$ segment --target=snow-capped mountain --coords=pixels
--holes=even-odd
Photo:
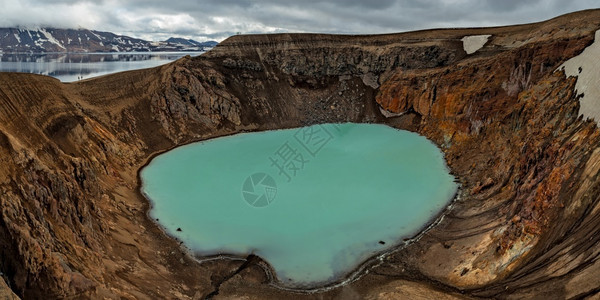
[[[153,42],[126,36],[122,36],[111,33],[85,29],[66,29],[44,28],[27,29],[19,28],[0,28],[0,52],[32,52],[36,53],[51,52],[121,52],[144,51],[202,51],[215,46],[217,42],[207,42],[201,43],[196,41],[178,38],[172,38],[163,42]]]

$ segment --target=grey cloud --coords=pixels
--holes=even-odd
[[[60,27],[74,27],[78,26],[132,35],[137,37],[157,39],[172,36],[178,36],[200,39],[223,39],[236,32],[251,33],[276,32],[371,33],[382,33],[431,28],[503,25],[539,21],[572,11],[599,7],[596,0],[532,0],[528,1],[514,0],[424,0],[417,1],[403,0],[337,0],[329,1],[307,0],[265,0],[261,1],[241,0],[194,0],[176,1],[154,0],[112,0],[94,1],[72,0],[0,0],[0,26],[33,25],[50,25]]]

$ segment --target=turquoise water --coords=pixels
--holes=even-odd
[[[261,257],[272,266],[280,285],[291,287],[317,287],[340,280],[370,257],[400,244],[404,238],[413,237],[447,206],[457,189],[453,176],[448,173],[441,151],[427,139],[414,133],[394,129],[383,125],[346,123],[317,125],[295,129],[240,134],[182,146],[156,157],[141,172],[142,190],[152,203],[151,217],[156,218],[168,233],[182,240],[186,246],[201,255],[230,254],[244,256],[252,253]]]

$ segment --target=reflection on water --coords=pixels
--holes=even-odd
[[[123,71],[153,67],[168,63],[186,55],[197,56],[204,52],[169,52],[151,53],[145,52],[143,53],[68,53],[38,54],[4,54],[0,53],[0,72],[22,72],[46,75],[54,77],[64,82],[70,82]]]

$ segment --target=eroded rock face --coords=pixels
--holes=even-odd
[[[532,25],[476,30],[445,30],[375,36],[281,35],[233,37],[199,58],[185,58],[163,67],[122,73],[65,85],[51,78],[33,75],[0,73],[0,252],[0,270],[7,285],[19,296],[29,298],[91,297],[164,298],[246,297],[251,298],[392,298],[401,295],[446,294],[448,299],[470,296],[517,298],[544,295],[562,298],[587,296],[599,290],[600,265],[598,261],[600,138],[596,123],[579,117],[579,101],[574,91],[575,79],[554,70],[591,44],[600,25],[600,11],[587,11]],[[256,256],[245,261],[212,261],[198,264],[146,216],[148,204],[138,191],[137,171],[152,155],[186,143],[233,133],[343,121],[381,123],[422,133],[440,146],[463,188],[459,199],[439,224],[415,242],[390,254],[357,281],[319,293],[300,294],[274,289]],[[490,35],[487,44],[469,56],[463,51],[462,36]]]

